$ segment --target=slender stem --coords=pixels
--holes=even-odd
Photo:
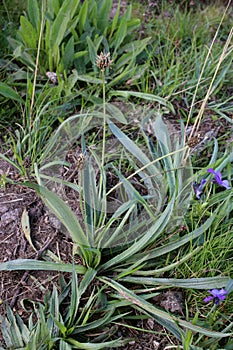
[[[35,93],[36,84],[37,76],[39,61],[40,52],[42,37],[44,25],[44,11],[45,13],[44,5],[44,1],[42,1],[41,16],[41,23],[39,36],[38,43],[37,53],[35,67],[34,77],[32,93],[30,109],[30,115],[32,115],[33,105],[34,105]]]
[[[102,76],[103,96],[103,135],[102,154],[100,171],[99,190],[99,198],[101,201],[101,197],[106,199],[105,190],[103,180],[104,168],[105,156],[106,136],[106,99],[105,80],[105,73],[104,75],[105,70],[103,68],[102,72]],[[104,203],[102,209],[99,220],[99,222],[103,222],[105,214],[106,214],[105,210],[106,210]]]
[[[106,95],[105,82],[105,77],[104,70],[102,70],[102,75],[103,93],[103,137],[102,154],[102,160],[101,164],[102,168],[104,167],[105,153],[106,129],[106,100],[105,93]]]

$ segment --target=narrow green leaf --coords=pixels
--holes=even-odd
[[[153,240],[155,240],[160,234],[164,229],[169,221],[171,215],[173,210],[174,203],[175,197],[175,193],[173,197],[173,198],[167,206],[166,208],[159,218],[150,228],[146,230],[145,235],[142,236],[139,240],[134,242],[130,247],[121,253],[117,255],[106,263],[101,266],[100,265],[100,270],[104,270],[114,265],[119,265],[119,263],[134,255],[136,253],[143,249],[151,239],[153,236]]]
[[[13,313],[10,307],[8,305],[6,309],[7,313],[7,317],[11,325],[9,330],[11,334],[11,339],[13,347],[14,347],[18,348],[23,347],[24,343],[23,344],[22,334],[18,326],[16,318]]]
[[[132,42],[128,43],[122,47],[121,46],[120,52],[121,50],[123,54],[125,52],[127,53],[131,53],[131,57],[135,57],[134,58],[146,48],[150,40],[152,39],[149,37],[146,38],[141,40],[130,41]]]
[[[34,184],[24,184],[35,189],[42,198],[44,202],[48,207],[64,225],[68,231],[74,242],[80,245],[85,246],[89,246],[88,241],[86,237],[78,220],[75,215],[69,207],[58,195],[44,187],[45,186],[41,186]]]
[[[172,113],[175,113],[174,109],[171,103],[169,102],[165,99],[161,97],[154,95],[155,94],[137,92],[135,91],[131,91],[115,90],[114,92],[110,93],[110,95],[119,96],[121,96],[125,98],[130,98],[128,97],[133,96],[139,98],[140,98],[151,101],[157,102],[160,104],[165,106],[170,109]]]
[[[110,103],[106,103],[106,109],[109,114],[115,119],[121,123],[123,124],[127,124],[127,121],[124,115],[119,108],[118,108],[114,105]]]
[[[77,11],[80,1],[81,0],[73,0],[72,2],[71,17],[72,19],[74,17]]]
[[[79,17],[78,25],[80,36],[83,33],[84,27],[87,20],[88,9],[88,5],[89,5],[87,0],[85,1],[84,1],[80,10],[79,14],[78,18]]]
[[[129,34],[133,31],[140,27],[141,23],[141,20],[138,18],[132,18],[134,19],[129,19],[127,22],[127,34]]]
[[[147,259],[153,259],[163,255],[171,252],[185,244],[192,241],[192,240],[196,239],[206,231],[211,225],[215,219],[216,217],[216,213],[213,213],[209,219],[207,219],[205,223],[191,232],[187,234],[183,237],[178,239],[177,241],[170,243],[167,244],[161,247],[153,249],[153,250],[147,252]],[[133,258],[137,259],[141,259],[144,255],[144,253],[139,253]]]
[[[0,263],[0,271],[7,271],[28,270],[38,270],[53,271],[68,272],[72,272],[72,264],[58,263],[47,261],[41,261],[30,259],[16,259],[18,260],[13,260],[2,263]],[[86,272],[86,268],[84,266],[80,265],[75,265],[75,271],[78,273],[83,274]]]
[[[140,163],[141,161],[141,165],[148,165],[147,169],[148,169],[149,173],[155,177],[157,182],[158,182],[160,188],[161,188],[163,180],[162,175],[161,177],[160,170],[153,164],[149,164],[152,162],[151,161],[143,151],[137,146],[135,142],[134,142],[117,127],[113,122],[108,122],[109,126],[112,132],[118,139],[123,145],[127,151],[129,151]]]
[[[78,71],[74,71],[75,76],[77,79],[78,80],[83,81],[94,84],[98,85],[102,83],[102,80],[91,76],[92,75],[80,75],[76,73]]]
[[[127,24],[126,20],[122,18],[118,29],[114,36],[113,40],[111,44],[112,49],[114,46],[114,51],[112,55],[113,59],[115,59],[118,50],[121,44],[125,38],[125,37],[127,34]]]
[[[109,42],[117,26],[119,17],[120,11],[121,6],[120,5],[121,1],[119,0],[118,0],[118,4],[116,12],[114,17],[112,21],[111,27],[111,31],[109,37]]]
[[[119,340],[115,340],[107,342],[97,343],[81,343],[71,338],[68,338],[66,341],[71,344],[75,346],[78,349],[93,350],[97,350],[109,348],[116,348],[120,347],[125,344],[124,343],[122,340],[122,342]]]
[[[76,59],[84,56],[89,52],[86,50],[82,51],[80,51],[75,53],[74,55],[74,59]]]
[[[139,276],[141,277],[125,277],[121,279],[125,281],[125,282],[145,285],[150,286],[164,285],[175,286],[181,288],[185,288],[202,290],[209,289],[218,288],[222,288],[226,286],[230,279],[226,277],[221,276],[215,277],[195,278],[185,279],[161,278],[155,278],[145,277]]]

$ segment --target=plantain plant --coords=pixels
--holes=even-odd
[[[150,300],[155,295],[149,291],[152,286],[200,289],[226,288],[229,294],[232,289],[231,279],[223,276],[185,279],[163,278],[159,276],[187,261],[202,248],[199,244],[195,244],[205,231],[215,225],[218,218],[229,214],[233,210],[229,192],[228,201],[223,197],[223,203],[205,208],[197,225],[187,233],[170,241],[168,237],[177,225],[181,224],[184,213],[184,199],[186,208],[191,198],[191,184],[194,179],[186,153],[187,149],[180,140],[175,141],[170,138],[168,130],[159,115],[155,119],[154,132],[158,137],[158,143],[148,142],[148,148],[141,148],[116,126],[106,115],[112,136],[119,140],[125,158],[133,169],[133,173],[126,177],[123,168],[106,155],[104,167],[96,149],[88,148],[83,134],[81,144],[86,147],[86,164],[79,172],[78,185],[66,183],[61,179],[45,174],[46,167],[36,170],[38,184],[24,183],[36,190],[50,210],[57,216],[67,230],[76,246],[74,255],[78,254],[82,259],[82,264],[69,264],[61,262],[26,260],[17,260],[0,263],[0,270],[48,270],[74,272],[87,276],[92,275],[90,282],[94,280],[100,285],[105,296],[109,287],[112,292],[107,309],[113,303],[116,308],[121,310],[122,303],[129,310],[133,308],[163,325],[181,341],[186,337],[184,330],[201,333],[209,337],[227,337],[232,333],[214,331],[182,319],[155,306]],[[50,181],[60,184],[68,185],[78,192],[82,217],[80,222],[65,202],[55,193],[47,188]],[[121,187],[122,197],[118,197],[118,207],[109,212],[108,208],[111,189],[107,191],[106,172],[110,167],[117,175],[119,180],[115,189]],[[174,264],[166,264],[168,255],[190,244],[194,246],[192,254],[186,253]],[[76,313],[72,320],[72,341],[62,340],[75,345],[80,345],[74,340],[78,328]],[[131,180],[137,176],[148,190],[143,196]],[[222,166],[232,160],[231,154],[222,159]],[[72,129],[66,120],[64,127],[69,136]],[[54,159],[54,164],[50,163],[49,166],[63,164],[61,159]],[[65,327],[56,322],[61,335]],[[140,289],[142,284],[149,289]],[[161,248],[160,241],[166,242]],[[57,146],[56,141],[51,144]],[[75,120],[72,116],[70,122]]]
[[[150,38],[138,39],[136,34],[140,26],[140,20],[132,17],[132,5],[127,6],[125,13],[121,16],[120,9],[120,0],[115,14],[111,18],[112,0],[87,0],[82,3],[78,0],[72,2],[68,0],[62,1],[42,0],[41,3],[35,0],[28,0],[27,14],[20,16],[20,27],[17,32],[16,38],[8,38],[9,43],[13,50],[13,58],[24,65],[33,73],[37,67],[40,75],[45,77],[47,71],[56,73],[58,82],[64,85],[64,91],[78,83],[77,90],[83,87],[83,83],[91,88],[93,83],[98,83],[98,79],[95,79],[98,72],[95,60],[98,51],[110,52],[114,61],[114,65],[109,73],[110,81],[109,88],[124,83],[129,79],[138,80],[148,65],[138,63],[136,59],[149,43]],[[17,80],[22,74],[21,70],[13,77]],[[66,80],[66,84],[62,83],[61,73]],[[38,45],[41,40],[40,51],[38,56]]]

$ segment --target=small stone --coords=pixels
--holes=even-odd
[[[157,350],[159,347],[160,343],[154,340],[153,342],[154,350]]]

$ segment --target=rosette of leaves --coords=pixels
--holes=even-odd
[[[128,5],[125,13],[121,16],[120,9],[121,5],[119,1],[115,14],[111,19],[112,0],[86,0],[82,3],[78,0],[72,1],[50,0],[39,2],[35,0],[28,0],[27,14],[20,16],[20,27],[17,32],[16,38],[8,38],[9,43],[13,50],[13,57],[25,65],[33,73],[37,64],[39,73],[45,77],[46,71],[57,73],[58,81],[63,84],[60,74],[67,79],[64,89],[78,84],[78,90],[84,83],[85,88],[99,82],[96,78],[98,71],[96,65],[96,57],[98,52],[102,51],[111,53],[114,64],[109,74],[110,83],[108,88],[124,83],[129,79],[137,81],[146,69],[146,64],[140,64],[136,61],[140,54],[147,46],[150,39],[138,39],[138,32],[140,25],[140,20],[132,17],[132,5]],[[38,62],[36,62],[38,46],[41,35]],[[13,79],[18,79],[16,74]],[[18,73],[22,78],[22,72]]]
[[[8,349],[26,349],[31,350],[35,349],[39,350],[46,349],[62,349],[66,350],[77,349],[106,349],[106,347],[117,348],[122,346],[128,341],[119,339],[109,340],[116,331],[115,327],[108,328],[106,327],[124,315],[114,315],[115,306],[109,307],[108,311],[103,307],[104,303],[101,290],[97,288],[93,290],[87,301],[84,302],[83,295],[97,272],[89,270],[83,277],[82,281],[79,283],[74,269],[72,275],[72,282],[67,283],[64,278],[60,277],[60,292],[55,285],[52,292],[45,297],[44,304],[32,301],[27,307],[24,299],[22,302],[22,306],[27,313],[32,312],[26,325],[23,320],[18,314],[14,314],[9,306],[6,304],[6,317],[0,316],[0,321],[3,339]],[[0,349],[2,350],[4,345],[0,343]],[[92,334],[99,333],[99,337]],[[30,305],[30,312],[28,307]]]
[[[173,269],[194,256],[203,247],[196,243],[206,230],[217,224],[219,217],[226,217],[232,212],[233,206],[230,192],[214,207],[208,207],[204,210],[197,224],[182,235],[176,235],[170,240],[171,233],[178,223],[184,209],[183,204],[187,207],[193,179],[189,162],[184,170],[184,162],[187,158],[186,149],[180,140],[172,141],[167,128],[158,114],[154,124],[154,133],[158,140],[149,139],[144,135],[148,140],[146,148],[141,147],[133,141],[114,123],[108,117],[109,127],[113,137],[117,138],[123,147],[124,155],[135,173],[125,176],[124,169],[106,154],[104,167],[102,167],[97,150],[88,148],[83,134],[81,143],[89,152],[85,166],[80,171],[78,184],[66,183],[61,179],[44,174],[45,167],[36,171],[39,184],[24,184],[35,189],[48,207],[63,224],[76,246],[74,253],[80,256],[83,263],[75,265],[56,261],[16,260],[0,263],[0,270],[47,270],[72,272],[75,280],[74,271],[84,276],[83,280],[90,286],[93,281],[99,285],[106,301],[104,305],[106,313],[114,305],[114,315],[120,315],[133,309],[138,311],[147,317],[151,317],[170,331],[182,342],[185,338],[186,333],[197,332],[212,338],[230,337],[230,328],[224,328],[222,332],[203,327],[177,316],[160,309],[151,300],[155,294],[151,292],[151,288],[172,287],[188,289],[209,290],[215,288],[225,288],[229,294],[232,290],[232,279],[222,276],[200,278],[180,279],[163,277],[164,273]],[[79,193],[82,222],[78,219],[62,198],[45,186],[45,180],[69,186]],[[117,198],[118,207],[109,214],[107,209],[109,204],[108,197],[110,191],[107,187],[107,172],[110,168],[117,175],[119,182],[116,187],[122,186],[122,197]],[[142,194],[131,180],[136,173],[140,182],[146,184],[148,191]],[[70,326],[73,325],[72,332],[78,332],[78,314],[74,314]],[[63,125],[67,135],[77,131],[66,120]],[[179,251],[183,254],[174,262],[168,263],[168,256]],[[53,158],[53,162],[46,166],[62,164],[62,160]],[[57,147],[58,133],[51,142],[51,146]],[[194,244],[191,253],[185,249],[179,250],[190,244]],[[232,161],[232,154],[224,157],[224,163]],[[57,324],[61,331],[65,329],[62,324]],[[77,116],[70,119],[78,121]],[[188,170],[188,177],[183,173]],[[109,287],[113,293],[109,295]],[[80,118],[83,124],[85,118]],[[68,144],[66,138],[63,143]]]

